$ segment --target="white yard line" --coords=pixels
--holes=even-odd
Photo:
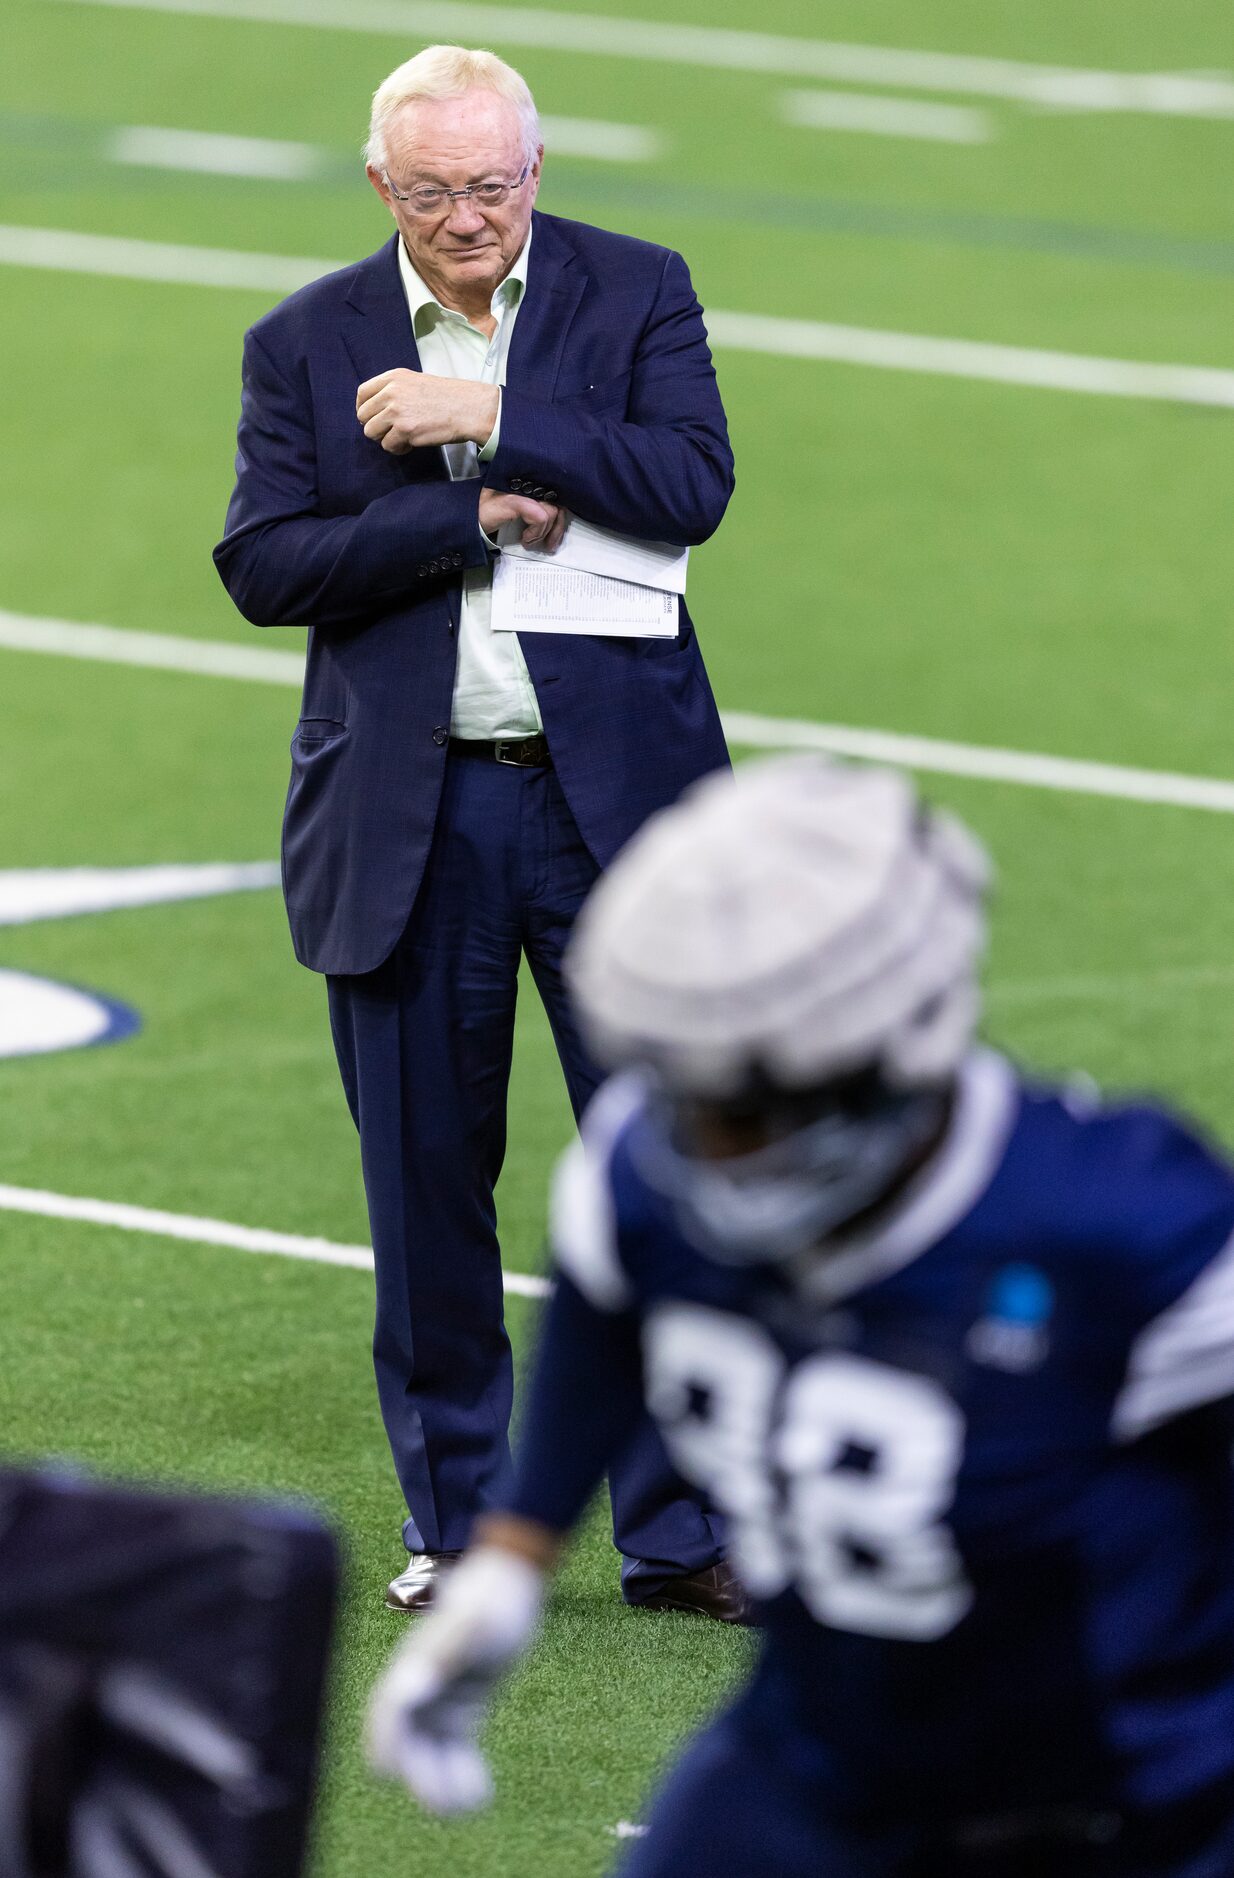
[[[721,310],[706,313],[708,330],[715,347],[792,358],[1009,384],[1017,387],[1234,409],[1234,369],[1125,360]],[[284,294],[346,263],[321,259],[199,247],[16,225],[0,225],[0,264],[113,277]]]
[[[151,864],[132,867],[52,867],[0,870],[0,928],[99,912],[148,906],[250,891],[261,891],[281,884],[278,862]]]
[[[0,1210],[112,1228],[164,1238],[371,1271],[374,1265],[371,1248],[241,1226],[223,1221],[9,1185],[0,1185]],[[549,1281],[543,1277],[514,1273],[503,1273],[505,1292],[531,1299],[548,1295]]]
[[[417,38],[441,38],[713,68],[855,84],[983,96],[1050,108],[1099,112],[1127,112],[1234,120],[1234,78],[1223,72],[1211,74],[1123,72],[1064,67],[990,57],[849,43],[537,8],[475,3],[471,0],[71,0],[81,4]]]
[[[108,160],[122,165],[288,181],[306,181],[321,173],[325,165],[324,153],[312,144],[139,125],[119,128],[106,139],[103,153]]]
[[[241,289],[284,295],[339,266],[338,261],[176,244],[21,225],[0,225],[0,263],[55,271],[174,284]]]
[[[298,687],[303,683],[304,661],[302,652],[178,637],[54,619],[0,612],[0,648],[65,656],[80,659]]]
[[[781,94],[780,110],[785,122],[798,127],[830,131],[841,131],[964,144],[991,142],[995,129],[990,115],[981,109],[845,91],[792,90]]]
[[[666,141],[659,131],[650,127],[599,120],[541,114],[540,121],[548,158],[559,155],[623,162],[651,162],[665,153]]]
[[[730,712],[722,714],[726,734],[734,744],[779,749],[815,749],[837,755],[898,765],[910,769],[1080,794],[1234,814],[1234,782],[981,746],[974,746],[888,732]]]
[[[954,743],[904,734],[726,711],[722,723],[731,742],[745,747],[771,749],[815,749],[861,759],[891,763],[919,771],[1161,805],[1234,813],[1234,782],[988,747]],[[299,687],[304,676],[301,653],[170,636],[0,612],[0,649],[48,653],[80,659]]]
[[[1234,370],[1125,360],[976,341],[731,312],[707,312],[708,333],[716,348],[1014,385],[1027,388],[1234,409]]]

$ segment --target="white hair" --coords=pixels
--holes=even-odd
[[[385,169],[388,159],[386,137],[391,122],[403,107],[421,101],[459,97],[474,89],[484,89],[512,102],[518,112],[527,159],[532,161],[542,141],[536,106],[523,76],[491,52],[446,45],[428,47],[396,68],[379,86],[372,100],[369,135],[364,150],[365,163],[376,170]]]

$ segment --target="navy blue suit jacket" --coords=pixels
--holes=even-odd
[[[701,314],[683,259],[662,247],[536,213],[527,288],[510,347],[499,448],[483,479],[450,482],[438,447],[393,456],[365,437],[354,412],[357,385],[383,370],[420,366],[397,263],[397,236],[372,257],[311,284],[273,309],[246,334],[236,483],[215,563],[237,607],[253,624],[309,626],[307,674],[284,823],[284,888],[297,955],[314,970],[351,974],[373,969],[394,949],[409,915],[431,841],[443,776],[455,670],[462,573],[489,558],[477,520],[480,488],[544,490],[585,519],[639,537],[695,545],[717,528],[732,489],[732,455]],[[722,729],[685,607],[676,641],[531,634],[521,637],[560,782],[586,843],[601,866],[645,819],[697,776],[727,761]]]

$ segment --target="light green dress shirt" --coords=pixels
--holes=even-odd
[[[450,723],[451,735],[471,739],[520,737],[542,729],[542,720],[530,675],[515,632],[494,633],[491,624],[491,567],[481,566],[464,571],[457,664]],[[427,373],[504,386],[511,337],[526,284],[531,231],[505,279],[492,295],[491,311],[498,324],[491,341],[459,313],[442,306],[416,272],[401,239],[397,256],[422,369]],[[500,406],[496,426],[482,450],[471,442],[443,445],[442,453],[452,481],[476,477],[497,451],[501,424]]]

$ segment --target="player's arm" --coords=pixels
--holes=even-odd
[[[1189,1130],[1154,1110],[1130,1111],[1121,1120],[1127,1151],[1141,1177],[1140,1245],[1118,1279],[1122,1308],[1134,1314],[1123,1383],[1114,1405],[1111,1431],[1121,1443],[1132,1443],[1198,1410],[1234,1409],[1234,1170]]]
[[[242,405],[236,465],[237,479],[214,564],[239,611],[254,625],[344,625],[371,618],[374,612],[418,596],[447,574],[487,563],[488,551],[479,524],[480,481],[423,481],[389,491],[356,515],[324,517],[318,513],[317,450],[307,383],[298,386],[252,331],[245,340]]]
[[[587,395],[548,403],[508,385],[502,393],[500,441],[487,475],[493,487],[512,488],[525,479],[551,493],[549,499],[592,522],[641,538],[692,546],[708,538],[719,525],[733,489],[733,459],[701,310],[683,258],[672,252],[666,256],[655,300],[640,339],[629,384],[614,387],[620,408],[606,410]]]
[[[437,1604],[398,1651],[374,1691],[368,1726],[368,1754],[376,1770],[401,1779],[425,1805],[439,1812],[468,1811],[487,1802],[492,1781],[476,1740],[496,1684],[526,1651],[535,1636],[548,1580],[564,1545],[609,1464],[638,1422],[641,1406],[641,1371],[636,1321],[628,1311],[608,1312],[589,1302],[568,1276],[562,1275],[550,1300],[519,1452],[515,1487],[507,1506],[478,1520],[467,1555],[445,1581]]]

